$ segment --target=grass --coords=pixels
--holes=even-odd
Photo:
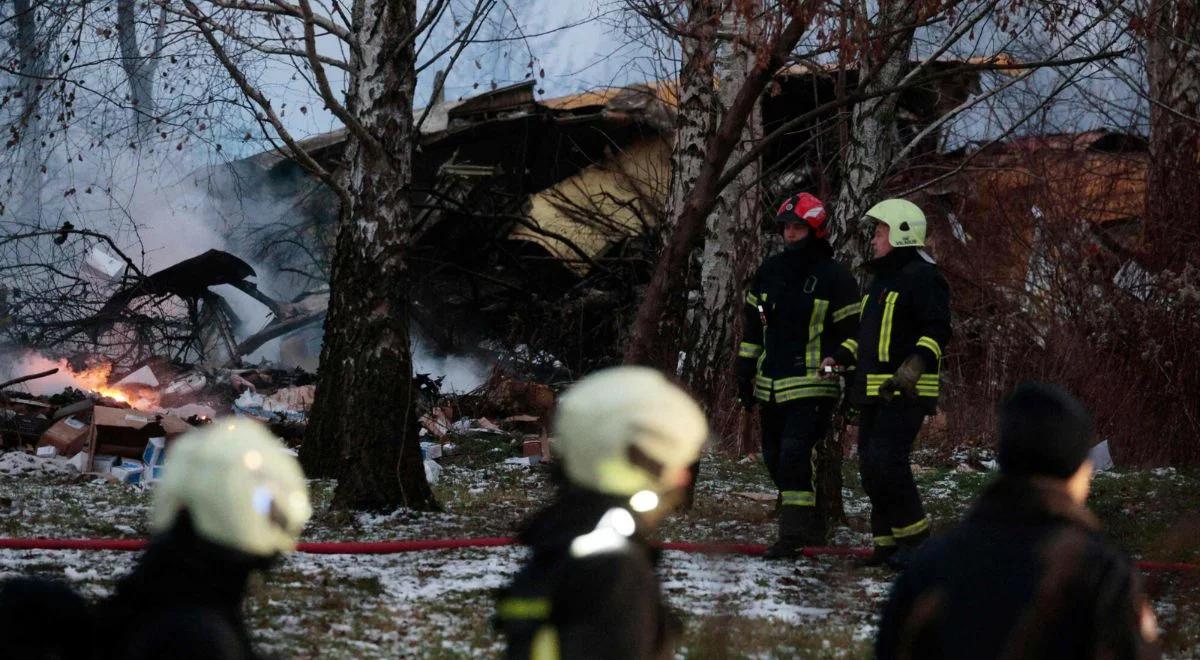
[[[503,647],[489,625],[493,593],[519,565],[524,552],[516,547],[364,557],[297,555],[251,585],[246,615],[261,649],[282,657],[379,658],[408,657],[433,658],[496,657]],[[660,570],[667,598],[684,623],[679,658],[869,658],[876,610],[888,587],[890,575],[882,569],[861,569],[840,558],[774,564],[748,557],[717,557],[667,553]],[[317,513],[304,535],[306,540],[416,538],[511,535],[519,521],[552,496],[548,469],[505,465],[503,460],[519,454],[519,438],[478,432],[455,438],[456,451],[442,460],[445,470],[435,490],[446,511],[438,513],[355,514],[328,510],[334,482],[312,481],[311,492]],[[1091,504],[1115,540],[1139,558],[1200,562],[1196,539],[1200,526],[1200,473],[1192,470],[1106,472],[1096,478]],[[117,538],[146,536],[146,492],[85,477],[0,477],[0,535]],[[773,505],[744,495],[773,492],[759,458],[739,460],[716,456],[704,460],[694,509],[665,521],[662,538],[767,543],[774,535]],[[103,596],[135,560],[127,553],[65,553],[0,551],[0,575],[35,574],[68,579],[91,598]],[[1200,581],[1195,577],[1151,573],[1146,582],[1164,631],[1164,647],[1172,657],[1200,657]],[[917,469],[917,479],[936,529],[945,529],[959,519],[992,476],[957,464],[931,464]],[[836,533],[840,542],[867,543],[867,504],[860,488],[853,459],[844,465],[847,525]]]

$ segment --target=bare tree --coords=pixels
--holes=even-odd
[[[1177,272],[1194,259],[1200,244],[1200,222],[1195,213],[1179,213],[1180,208],[1195,208],[1200,202],[1200,110],[1200,7],[1187,0],[1151,0],[1146,21],[1148,45],[1147,71],[1149,79],[1151,158],[1145,225],[1151,263],[1158,268],[1169,268]]]
[[[167,25],[168,11],[166,6],[160,7],[151,50],[143,56],[138,40],[136,0],[117,0],[116,6],[117,14],[116,32],[121,58],[121,65],[127,76],[130,90],[130,98],[139,138],[145,141],[153,126],[153,120],[157,110],[154,98],[154,76],[163,48]]]
[[[300,460],[310,475],[338,477],[333,506],[358,509],[431,508],[437,505],[424,476],[413,405],[409,245],[413,222],[409,196],[415,133],[413,104],[417,70],[417,44],[451,4],[446,0],[431,2],[419,13],[415,1],[355,0],[348,9],[336,2],[325,8],[306,0],[296,3],[213,0],[204,7],[187,0],[183,3],[203,38],[255,109],[267,133],[281,143],[280,147],[335,193],[339,207],[337,238],[331,262],[330,295],[316,395]],[[233,57],[232,47],[294,58],[323,103],[348,132],[348,145],[338,170],[315,160],[286,128],[275,105]],[[496,2],[481,0],[473,5],[458,38],[432,57],[431,61],[448,53],[453,63]],[[229,27],[245,16],[264,17],[277,27],[277,37],[268,38]],[[347,56],[344,60],[321,50],[318,43],[336,41]],[[344,89],[329,72],[345,72]]]

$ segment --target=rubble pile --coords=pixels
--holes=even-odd
[[[45,397],[0,390],[0,448],[23,450],[1,454],[0,474],[15,475],[43,472],[55,474],[82,473],[101,474],[114,481],[145,487],[158,480],[165,449],[176,437],[221,415],[231,414],[259,420],[292,446],[300,444],[315,397],[315,375],[299,369],[287,370],[263,366],[255,368],[212,368],[153,358],[115,375],[109,365],[83,364],[71,371],[78,385]],[[463,395],[442,395],[442,379],[419,373],[414,377],[427,479],[436,484],[442,470],[438,461],[454,453],[454,436],[481,433],[501,434],[506,442],[515,439],[521,451],[509,463],[531,466],[551,460],[549,426],[557,395],[549,385],[517,379],[496,370],[482,387]]]

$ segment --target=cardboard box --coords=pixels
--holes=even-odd
[[[42,434],[38,447],[53,447],[59,455],[71,456],[83,450],[90,431],[90,425],[69,416],[55,423]]]

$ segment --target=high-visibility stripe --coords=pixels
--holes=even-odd
[[[746,302],[752,306],[756,307],[759,303],[759,299],[753,292],[748,292],[746,295]]]
[[[860,306],[859,312],[860,318],[865,312],[866,307],[869,300],[869,294],[863,296],[859,304]]]
[[[549,598],[531,598],[513,597],[500,600],[497,605],[497,616],[503,619],[536,620],[544,620],[549,618],[551,610],[551,602]]]
[[[805,366],[808,373],[813,376],[818,373],[821,356],[821,335],[824,328],[825,316],[827,312],[829,301],[821,299],[814,299],[808,334],[808,341],[806,349]]]
[[[741,342],[739,346],[738,357],[757,358],[762,353],[763,349],[761,345],[748,342]]]
[[[779,403],[805,398],[835,398],[840,395],[840,391],[836,386],[832,388],[806,387],[800,388],[775,393],[775,400]]]
[[[815,506],[816,502],[816,497],[814,492],[810,491],[781,491],[781,504],[784,506],[804,506],[808,507]]]
[[[929,518],[926,517],[913,524],[899,528],[892,528],[893,534],[897,539],[905,538],[917,535],[928,530],[931,525]]]
[[[919,377],[916,389],[918,396],[933,397],[939,396],[940,386],[940,380],[938,374],[924,374]],[[868,374],[866,378],[866,392],[868,396],[878,396],[882,385],[887,379],[891,378],[894,374]]]
[[[842,342],[841,346],[849,350],[852,355],[857,359],[858,351],[858,342],[854,339],[850,338]]]
[[[927,336],[921,336],[916,343],[917,346],[926,348],[934,353],[936,359],[940,360],[942,356],[942,352],[940,346],[937,341]]]
[[[895,537],[888,535],[882,536],[873,536],[873,544],[877,547],[893,547],[897,545]]]
[[[560,660],[561,656],[561,650],[556,628],[550,625],[544,625],[536,632],[530,646],[530,660]]]
[[[834,311],[831,318],[834,323],[839,322],[850,316],[861,314],[862,304],[857,302]]]
[[[802,376],[777,379],[773,381],[773,386],[775,390],[783,390],[807,386],[831,386],[836,387],[836,382],[817,377]]]
[[[898,292],[889,292],[886,297],[879,338],[878,357],[880,363],[887,363],[890,359],[890,347],[895,306],[898,296]]]

